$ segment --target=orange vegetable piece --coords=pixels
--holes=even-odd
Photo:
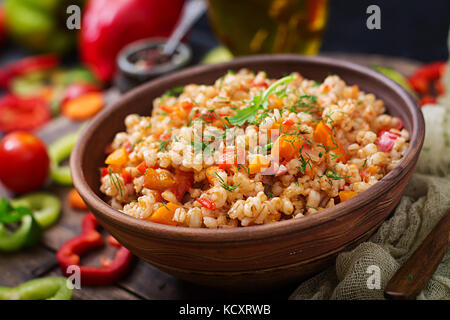
[[[283,134],[276,140],[272,149],[274,152],[278,148],[280,160],[290,160],[298,156],[302,147],[307,141],[301,136],[293,134]],[[304,148],[308,148],[310,147],[307,143]]]
[[[220,170],[218,166],[211,166],[206,169],[206,176],[210,184],[214,184],[214,182],[217,178],[216,173],[217,172]]]
[[[174,178],[171,172],[163,169],[158,169],[148,168],[145,173],[144,182],[144,186],[150,189],[159,190],[165,190],[173,186],[175,182]]]
[[[127,152],[125,147],[120,147],[122,148],[117,149],[114,151],[106,158],[105,163],[106,164],[114,166],[121,166],[125,165],[128,161],[129,160],[128,156],[128,152]]]
[[[73,189],[69,192],[68,197],[68,201],[70,206],[75,209],[80,210],[89,210],[83,200],[79,194],[76,189]]]
[[[345,150],[342,146],[337,138],[333,134],[332,130],[322,121],[316,126],[314,133],[314,140],[317,142],[322,144],[328,148],[333,154],[340,155],[338,161],[346,162],[346,154]]]
[[[172,220],[176,209],[181,208],[181,206],[170,202],[160,207],[150,216],[149,220],[156,223],[164,224],[169,225],[173,225],[173,226],[177,225],[177,222]]]
[[[103,108],[104,104],[103,94],[100,92],[90,92],[78,97],[70,100],[63,104],[61,112],[67,117],[73,120],[81,121],[90,118],[96,114]]]
[[[359,194],[353,191],[347,190],[343,190],[345,191],[340,191],[339,194],[340,201],[343,202]]]
[[[267,158],[262,155],[257,155],[250,161],[249,166],[249,172],[250,174],[254,174],[260,172],[262,168],[266,168],[269,167],[270,163]]]

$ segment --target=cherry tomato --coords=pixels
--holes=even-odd
[[[39,188],[46,182],[49,171],[49,158],[45,144],[37,137],[29,132],[21,131],[15,131],[5,136],[0,142],[0,180],[7,188],[16,193],[22,193],[31,191]]]

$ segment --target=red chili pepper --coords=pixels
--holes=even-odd
[[[291,119],[288,119],[284,121],[283,122],[282,124],[286,126],[291,126],[296,123]]]
[[[58,56],[54,55],[41,55],[39,56],[34,56],[25,58],[11,63],[4,67],[0,68],[0,87],[7,89],[11,80],[16,77],[30,72],[48,69],[56,67],[60,64],[60,60]]]
[[[419,105],[422,106],[423,106],[427,104],[435,104],[437,101],[438,100],[434,97],[430,95],[424,95],[419,101]]]
[[[216,208],[216,204],[210,200],[209,199],[201,198],[197,198],[196,201],[198,201],[201,205],[207,209],[211,210],[215,210]]]
[[[269,85],[265,82],[259,83],[255,84],[257,83],[252,82],[251,86],[256,87],[262,87],[266,89],[267,89]]]
[[[383,130],[379,132],[378,137],[378,141],[376,142],[375,143],[382,152],[389,152],[395,144],[395,140],[401,135],[385,130]]]
[[[83,219],[82,224],[82,234],[75,237],[69,240],[63,244],[56,254],[57,259],[63,275],[68,277],[72,274],[67,272],[69,266],[76,265],[80,267],[81,283],[85,285],[108,285],[116,282],[120,279],[130,270],[134,257],[125,247],[121,246],[118,249],[113,260],[111,261],[103,259],[102,266],[90,266],[80,265],[80,255],[104,245],[104,239],[97,230],[100,225],[92,213],[87,213]]]
[[[440,61],[425,65],[416,70],[414,74],[408,78],[408,82],[413,89],[422,96],[420,100],[420,105],[422,106],[429,103],[435,103],[436,99],[435,95],[439,96],[444,93],[444,88],[440,80],[445,71],[446,66],[446,62]],[[435,92],[434,94],[433,89]]]
[[[192,172],[185,172],[177,169],[175,173],[175,182],[173,186],[169,189],[176,197],[178,201],[181,201],[184,196],[186,193],[191,187],[194,181],[193,174]]]
[[[10,94],[3,96],[0,100],[0,131],[7,132],[18,130],[22,130],[31,131],[36,129],[47,123],[51,118],[51,111],[47,103],[43,100],[39,98],[23,98]]]

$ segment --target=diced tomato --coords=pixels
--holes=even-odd
[[[175,182],[173,186],[169,189],[176,197],[178,201],[181,201],[184,196],[186,193],[191,187],[194,181],[193,174],[192,172],[188,172],[182,171],[177,169],[175,173]]]
[[[395,143],[395,140],[401,135],[385,130],[381,130],[378,135],[378,139],[375,143],[378,147],[380,151],[385,152],[390,152]]]
[[[132,179],[133,180],[131,175],[124,167],[122,170],[122,174],[121,174],[125,184],[127,184],[132,183]]]
[[[215,210],[216,208],[216,204],[210,200],[205,198],[197,198],[196,201],[198,201],[201,205],[207,209],[211,210]]]

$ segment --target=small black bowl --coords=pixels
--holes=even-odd
[[[117,60],[118,72],[114,80],[114,82],[121,92],[126,92],[146,82],[162,75],[168,74],[188,65],[192,59],[192,50],[187,44],[180,43],[176,49],[174,54],[167,60],[154,65],[146,66],[139,64],[139,60],[145,61],[146,55],[147,57],[153,52],[161,52],[166,42],[164,38],[149,38],[130,43],[119,52]]]

